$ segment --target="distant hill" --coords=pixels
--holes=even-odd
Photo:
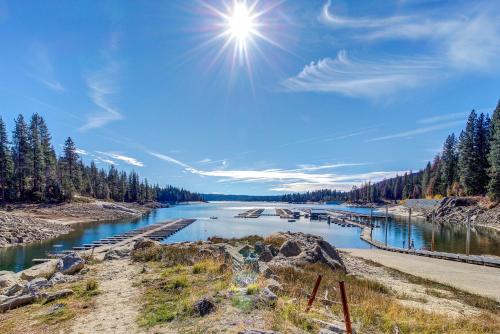
[[[278,201],[276,202],[282,201],[283,197],[280,195],[258,196],[259,195],[236,195],[214,194],[201,194],[202,199],[206,201]]]

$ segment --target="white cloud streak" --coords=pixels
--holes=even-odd
[[[324,58],[306,65],[299,74],[286,80],[282,84],[288,91],[321,92],[338,93],[349,96],[376,97],[392,93],[404,87],[412,87],[420,85],[431,78],[433,72],[440,67],[439,63],[431,58],[423,58],[392,60],[387,60],[376,62],[350,59],[346,50],[338,51],[337,58]]]
[[[353,185],[357,185],[368,180],[375,181],[398,174],[405,173],[400,171],[386,171],[366,173],[350,174],[316,173],[311,173],[314,171],[331,168],[336,168],[344,166],[352,166],[361,164],[347,164],[343,163],[315,166],[311,165],[301,166],[303,168],[290,170],[280,169],[248,170],[238,170],[218,169],[209,171],[197,169],[172,157],[159,153],[149,151],[148,153],[153,156],[164,161],[180,166],[187,172],[206,177],[212,177],[219,178],[218,182],[242,183],[272,183],[270,191],[301,191],[325,188],[344,190],[350,189]]]
[[[96,112],[89,115],[85,124],[80,127],[81,132],[101,127],[111,122],[123,119],[123,116],[117,108],[112,105],[110,99],[117,91],[116,77],[118,73],[118,64],[111,62],[103,70],[86,75],[85,78],[88,90],[88,94],[91,100],[101,111]]]
[[[333,11],[331,1],[327,1],[320,14],[319,21],[333,30],[332,38],[344,41],[339,45],[355,45],[370,43],[380,43],[394,40],[412,43],[416,41],[425,46],[418,53],[404,54],[404,45],[400,50],[398,56],[386,56],[372,60],[352,60],[347,57],[346,51],[340,51],[336,58],[326,57],[312,62],[304,67],[300,73],[284,81],[282,85],[286,90],[294,92],[317,92],[336,93],[349,96],[373,98],[391,94],[400,90],[419,86],[431,81],[445,80],[454,75],[469,72],[489,74],[500,69],[498,58],[500,51],[500,4],[494,1],[467,1],[442,4],[435,10],[419,10],[401,5],[397,10],[403,14],[388,16],[365,16],[353,17],[337,15]]]
[[[31,54],[33,57],[30,62],[29,68],[23,72],[29,77],[41,83],[48,88],[56,92],[62,92],[66,90],[61,83],[56,79],[55,71],[53,66],[52,61],[47,49],[43,44],[38,43],[33,46]]]
[[[96,153],[103,155],[112,159],[122,161],[126,163],[127,164],[138,167],[144,167],[144,164],[140,161],[135,158],[112,152],[108,152],[96,151]],[[108,162],[104,160],[106,159],[100,159],[104,162]],[[110,161],[112,160],[107,160]]]
[[[380,141],[399,138],[409,138],[413,136],[422,134],[439,130],[451,128],[459,125],[463,125],[463,121],[454,121],[451,122],[419,128],[415,129],[394,134],[368,139],[367,142],[371,142]]]

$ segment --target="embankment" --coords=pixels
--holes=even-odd
[[[105,220],[112,220],[141,217],[161,205],[156,203],[149,203],[145,205],[141,205],[137,203],[118,203],[99,201],[90,201],[86,202],[77,202],[57,204],[19,204],[0,209],[0,247],[5,247],[30,243],[49,239],[72,231],[71,224]]]

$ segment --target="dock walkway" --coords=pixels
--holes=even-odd
[[[145,237],[155,241],[160,241],[165,239],[181,230],[194,222],[196,219],[180,219],[172,221],[167,221],[146,226],[114,236],[101,239],[88,244],[84,244],[78,247],[73,247],[73,250],[82,251],[103,246],[120,246],[140,238],[144,238]]]

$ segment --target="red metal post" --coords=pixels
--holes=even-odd
[[[314,301],[322,279],[322,275],[318,275],[312,294],[308,301],[308,305],[307,306],[306,311],[307,313],[310,309]]]
[[[339,284],[340,288],[342,305],[343,309],[344,316],[344,320],[347,334],[352,334],[352,330],[350,317],[348,304],[347,297],[345,289],[345,285],[344,281],[340,281]]]

